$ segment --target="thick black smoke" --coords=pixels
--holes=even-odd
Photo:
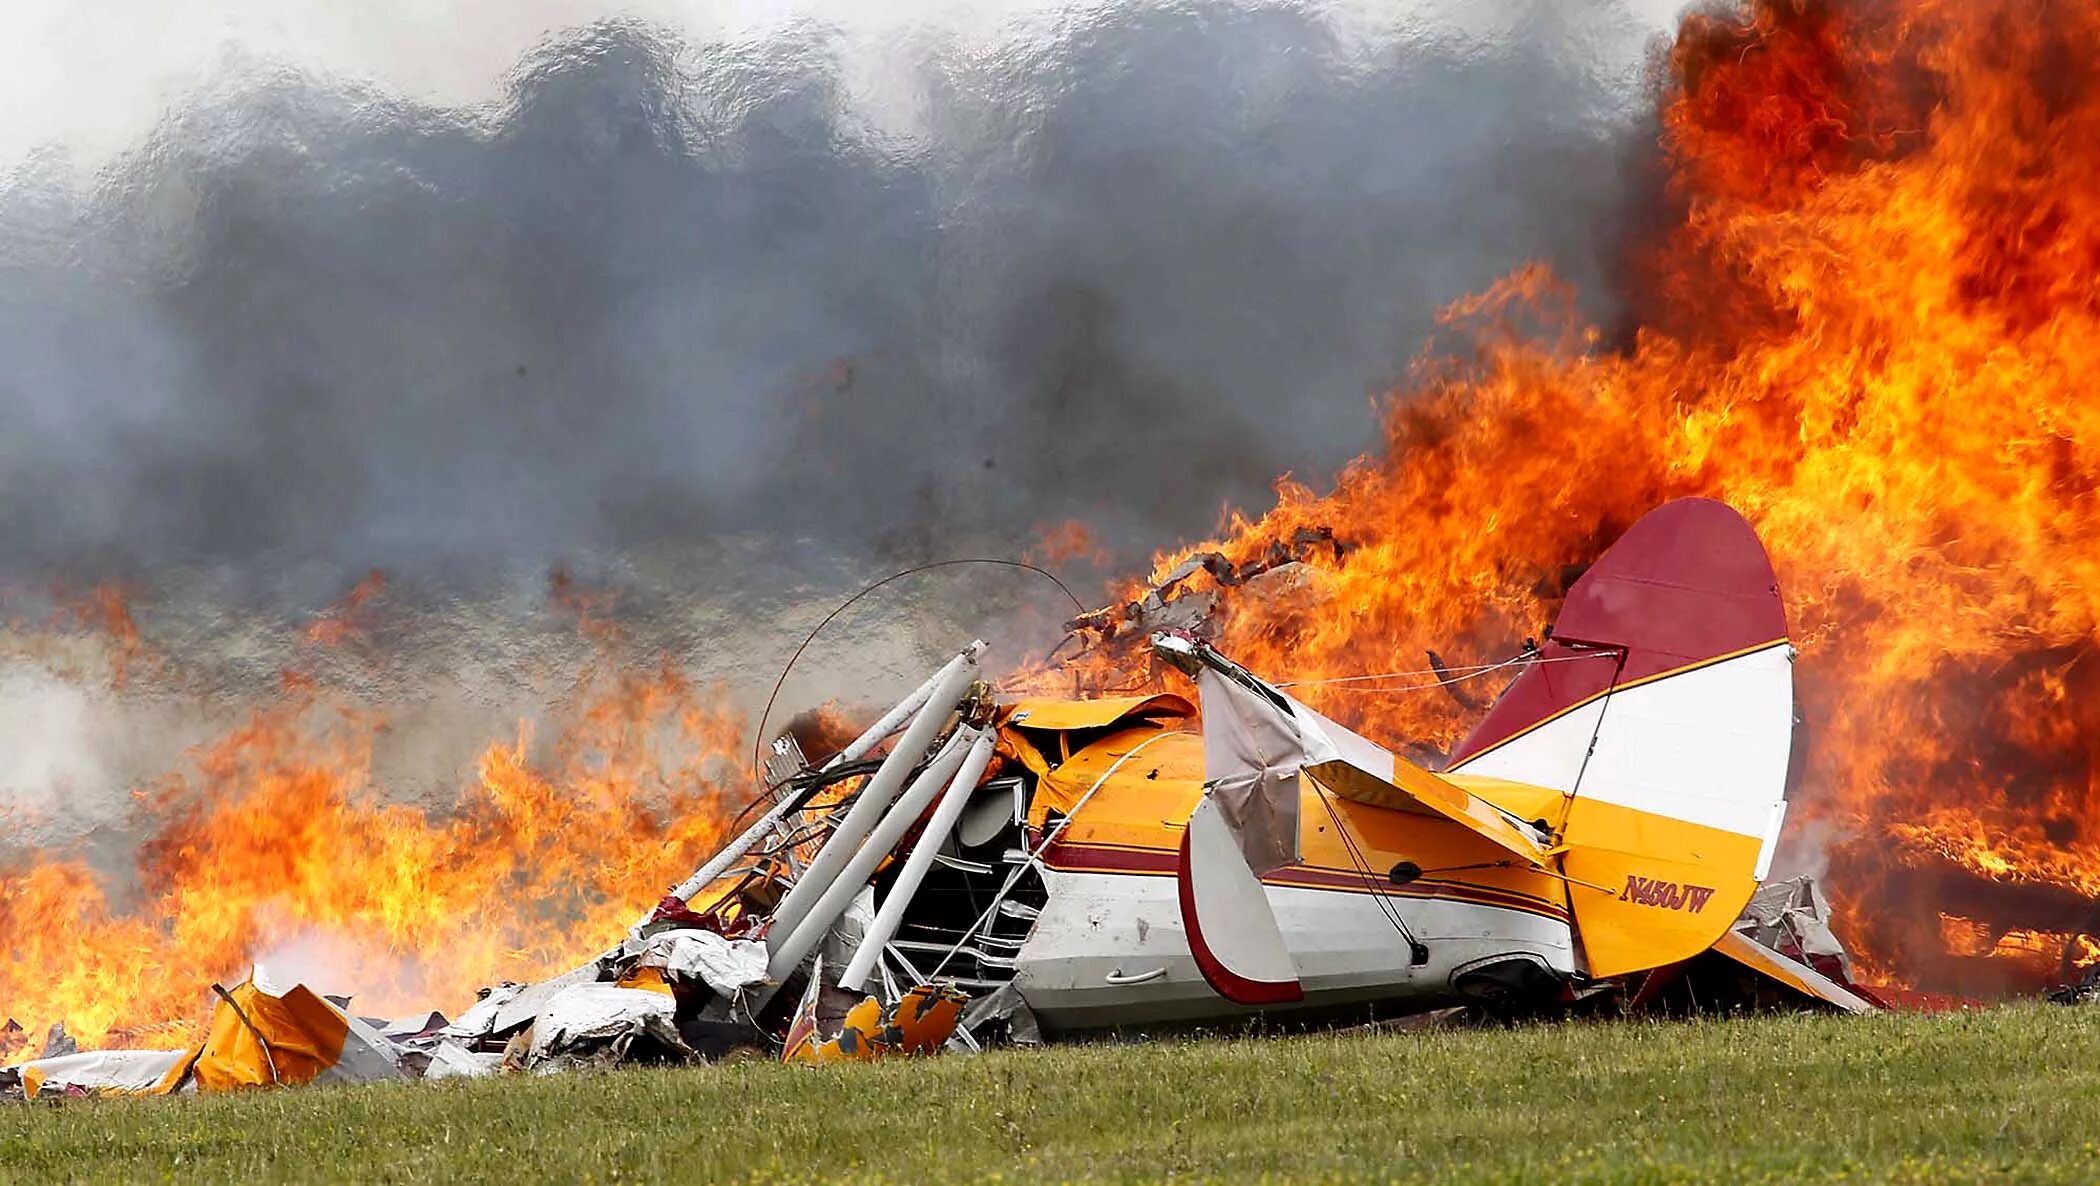
[[[872,125],[843,92],[836,38],[817,29],[757,43],[692,45],[659,28],[612,22],[559,36],[518,66],[502,103],[488,110],[437,109],[296,72],[224,79],[82,191],[27,169],[0,197],[0,577],[133,580],[171,564],[233,571],[262,589],[297,571],[328,591],[372,565],[450,584],[588,553],[621,555],[757,530],[886,560],[1015,543],[1068,516],[1096,522],[1119,547],[1144,550],[1210,527],[1222,502],[1259,503],[1280,471],[1317,479],[1374,442],[1368,398],[1420,347],[1435,307],[1527,258],[1546,258],[1580,281],[1607,266],[1623,182],[1611,144],[1629,97],[1596,63],[1623,60],[1630,28],[1609,5],[1515,4],[1498,35],[1351,47],[1317,14],[1209,4],[1117,6],[984,51],[928,39],[909,78],[913,118]]]

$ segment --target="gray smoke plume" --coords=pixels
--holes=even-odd
[[[839,35],[812,26],[758,43],[692,44],[657,26],[609,21],[557,36],[517,66],[502,102],[488,109],[433,109],[354,84],[238,61],[83,191],[31,165],[0,192],[0,572],[22,581],[154,578],[174,565],[220,568],[236,593],[275,590],[310,606],[373,565],[455,588],[585,555],[625,555],[759,531],[818,550],[909,561],[975,542],[1008,550],[1067,517],[1088,520],[1127,555],[1209,528],[1222,503],[1258,504],[1285,470],[1316,481],[1374,442],[1368,396],[1398,377],[1440,304],[1533,257],[1585,281],[1610,265],[1634,27],[1614,6],[1509,2],[1480,20],[1488,33],[1346,38],[1320,14],[1295,7],[1120,3],[984,49],[920,34],[898,87],[911,96],[910,132],[873,128],[842,92]]]
[[[557,701],[588,651],[545,596],[548,569],[566,564],[586,586],[618,588],[637,657],[665,654],[755,709],[801,634],[862,581],[923,558],[1022,552],[1049,525],[1080,518],[1122,563],[1212,526],[1223,504],[1260,506],[1286,470],[1315,483],[1378,442],[1371,400],[1423,345],[1438,307],[1529,259],[1545,259],[1590,293],[1616,264],[1643,32],[1615,3],[1515,0],[1368,30],[1301,6],[1124,0],[982,41],[922,29],[887,50],[882,120],[850,93],[846,35],[813,24],[755,41],[696,42],[662,26],[614,20],[557,34],[519,63],[492,105],[439,107],[365,84],[237,56],[85,187],[60,163],[34,158],[0,183],[0,620],[49,621],[43,590],[121,580],[139,593],[144,630],[167,667],[118,693],[0,654],[0,800],[42,821],[16,840],[95,833],[120,867],[135,833],[112,817],[139,786],[274,692],[280,668],[319,669],[331,689],[391,711],[378,771],[390,795],[443,797],[484,744]],[[901,585],[840,621],[787,688],[775,720],[828,697],[880,699],[995,618],[1052,633],[1067,603],[1009,571]],[[323,657],[296,642],[306,618],[374,567],[391,577],[370,643]]]

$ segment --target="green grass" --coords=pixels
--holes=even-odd
[[[895,1182],[1200,1180],[1611,1183],[1887,1181],[1904,1182],[2099,1182],[2100,1010],[2032,1005],[1945,1016],[1777,1017],[1712,1022],[1547,1025],[1510,1030],[1356,1034],[1068,1047],[835,1069],[770,1064],[279,1092],[232,1097],[0,1106],[0,1184],[87,1181],[537,1182],[858,1180]]]

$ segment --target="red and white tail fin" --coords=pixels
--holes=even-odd
[[[1192,954],[1207,983],[1228,1000],[1247,1005],[1291,1003],[1304,997],[1295,966],[1259,877],[1300,859],[1299,819],[1304,748],[1287,698],[1190,638],[1164,634],[1153,639],[1158,654],[1188,671],[1197,681],[1204,708],[1205,793],[1189,819],[1180,848],[1177,874],[1179,909]]]
[[[1572,586],[1538,662],[1518,678],[1456,752],[1450,770],[1561,789],[1572,796],[1561,837],[1573,911],[1592,976],[1603,977],[1671,963],[1707,949],[1723,937],[1768,869],[1783,817],[1794,722],[1792,653],[1777,579],[1755,531],[1733,509],[1714,500],[1686,499],[1664,505],[1638,521]]]
[[[1177,876],[1180,910],[1191,951],[1206,982],[1225,999],[1244,1005],[1271,1005],[1297,1002],[1304,997],[1295,966],[1261,882],[1242,853],[1242,842],[1222,816],[1217,799],[1206,794],[1192,814],[1182,839]]]

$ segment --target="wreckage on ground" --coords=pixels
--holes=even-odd
[[[1154,654],[1193,679],[1202,708],[1178,695],[1001,701],[978,675],[983,644],[971,644],[837,754],[809,763],[790,735],[774,742],[763,812],[598,959],[541,984],[498,986],[455,1021],[368,1022],[301,987],[279,990],[258,978],[222,994],[208,1039],[194,1051],[57,1056],[12,1070],[21,1092],[148,1092],[411,1075],[438,1077],[757,1054],[819,1063],[1135,1028],[1393,1016],[1462,1004],[1489,1013],[1807,1006],[1866,1012],[1877,1005],[1853,984],[1812,884],[1765,884],[1784,817],[1794,729],[1793,651],[1772,566],[1748,523],[1722,503],[1683,499],[1644,517],[1570,588],[1552,631],[1449,759],[1433,770],[1331,721],[1182,628],[1152,635]],[[1133,604],[1115,622],[1140,622],[1162,608]]]

